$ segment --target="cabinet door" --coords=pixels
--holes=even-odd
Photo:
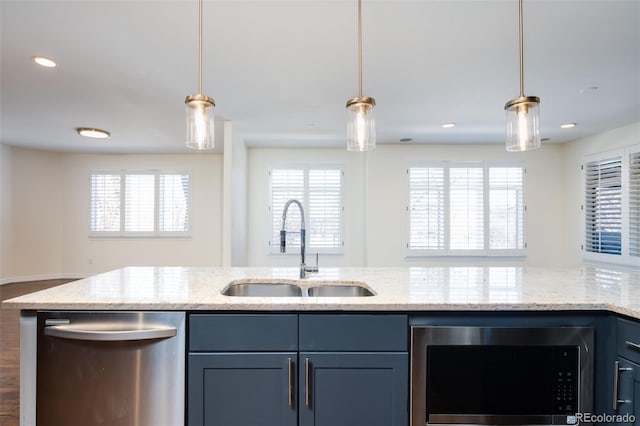
[[[408,426],[408,353],[323,353],[301,352],[299,373],[300,377],[299,404],[300,426]]]
[[[295,398],[297,362],[297,353],[189,353],[188,369],[188,426],[260,426],[269,425],[294,426],[298,423]]]
[[[615,424],[640,426],[640,365],[634,363],[619,357],[618,360],[618,384],[617,395],[614,389],[614,397],[617,396],[617,410],[616,414],[633,416],[636,418],[622,418],[620,422]]]

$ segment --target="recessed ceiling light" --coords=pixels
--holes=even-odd
[[[76,132],[77,131],[79,135],[91,138],[102,139],[109,138],[111,134],[107,131],[99,129],[93,128],[86,128],[82,127],[80,128],[76,128]]]
[[[35,56],[31,58],[35,63],[39,65],[44,67],[51,68],[57,67],[58,64],[56,62],[49,58],[39,56]]]
[[[565,123],[560,125],[561,128],[566,129],[576,127],[576,123]]]
[[[442,128],[452,128],[456,126],[456,124],[454,123],[446,123],[441,125]]]

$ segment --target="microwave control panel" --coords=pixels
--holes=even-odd
[[[555,379],[554,388],[554,414],[575,414],[578,409],[577,405],[579,378],[576,361],[579,357],[578,348],[573,346],[564,346],[554,348]]]

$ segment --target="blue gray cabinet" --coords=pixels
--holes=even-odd
[[[408,426],[408,323],[406,315],[367,314],[229,314],[191,314],[189,326],[188,382],[188,426],[342,426],[352,425]]]
[[[189,355],[189,425],[224,426],[249,426],[270,425],[297,426],[297,413],[294,401],[293,387],[296,371],[297,353],[197,353]]]
[[[614,414],[622,416],[616,424],[635,425],[640,425],[640,324],[626,319],[617,318],[617,356],[614,365],[613,391],[610,396]]]
[[[299,392],[301,426],[406,426],[408,422],[407,408],[408,394],[408,354],[398,353],[322,353],[301,352],[299,372],[301,384]]]

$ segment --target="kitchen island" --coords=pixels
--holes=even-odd
[[[170,311],[187,316],[179,351],[187,355],[176,368],[183,370],[187,405],[178,407],[178,418],[187,418],[186,425],[226,424],[204,418],[265,418],[275,425],[334,425],[352,415],[389,425],[408,425],[406,406],[409,397],[410,325],[495,325],[529,327],[590,326],[596,332],[595,410],[609,410],[614,385],[610,371],[615,359],[637,361],[640,355],[624,352],[624,340],[634,338],[640,317],[640,272],[606,267],[586,266],[575,269],[557,269],[503,266],[493,267],[333,268],[321,268],[320,272],[300,281],[297,268],[230,268],[128,267],[12,299],[2,306],[22,310],[21,389],[22,425],[35,425],[36,355],[41,337],[36,312],[59,311],[62,318],[67,311]],[[300,296],[272,297],[240,297],[224,295],[229,286],[268,282],[294,285],[303,289]],[[308,289],[322,285],[361,286],[372,295],[357,297],[315,297]],[[278,410],[258,396],[245,393],[252,389],[271,389],[266,393],[277,395]],[[239,394],[244,401],[262,401],[256,406],[235,407]],[[632,409],[640,395],[631,396],[621,409]],[[314,382],[314,374],[327,374],[331,380]],[[314,403],[314,398],[333,398],[330,405]],[[350,398],[364,393],[368,396],[359,403]],[[394,392],[371,392],[396,386]],[[221,375],[212,381],[204,379],[213,373]],[[625,380],[629,370],[621,370],[620,377]],[[351,401],[348,410],[342,405],[347,398]],[[361,379],[349,382],[351,374]]]

